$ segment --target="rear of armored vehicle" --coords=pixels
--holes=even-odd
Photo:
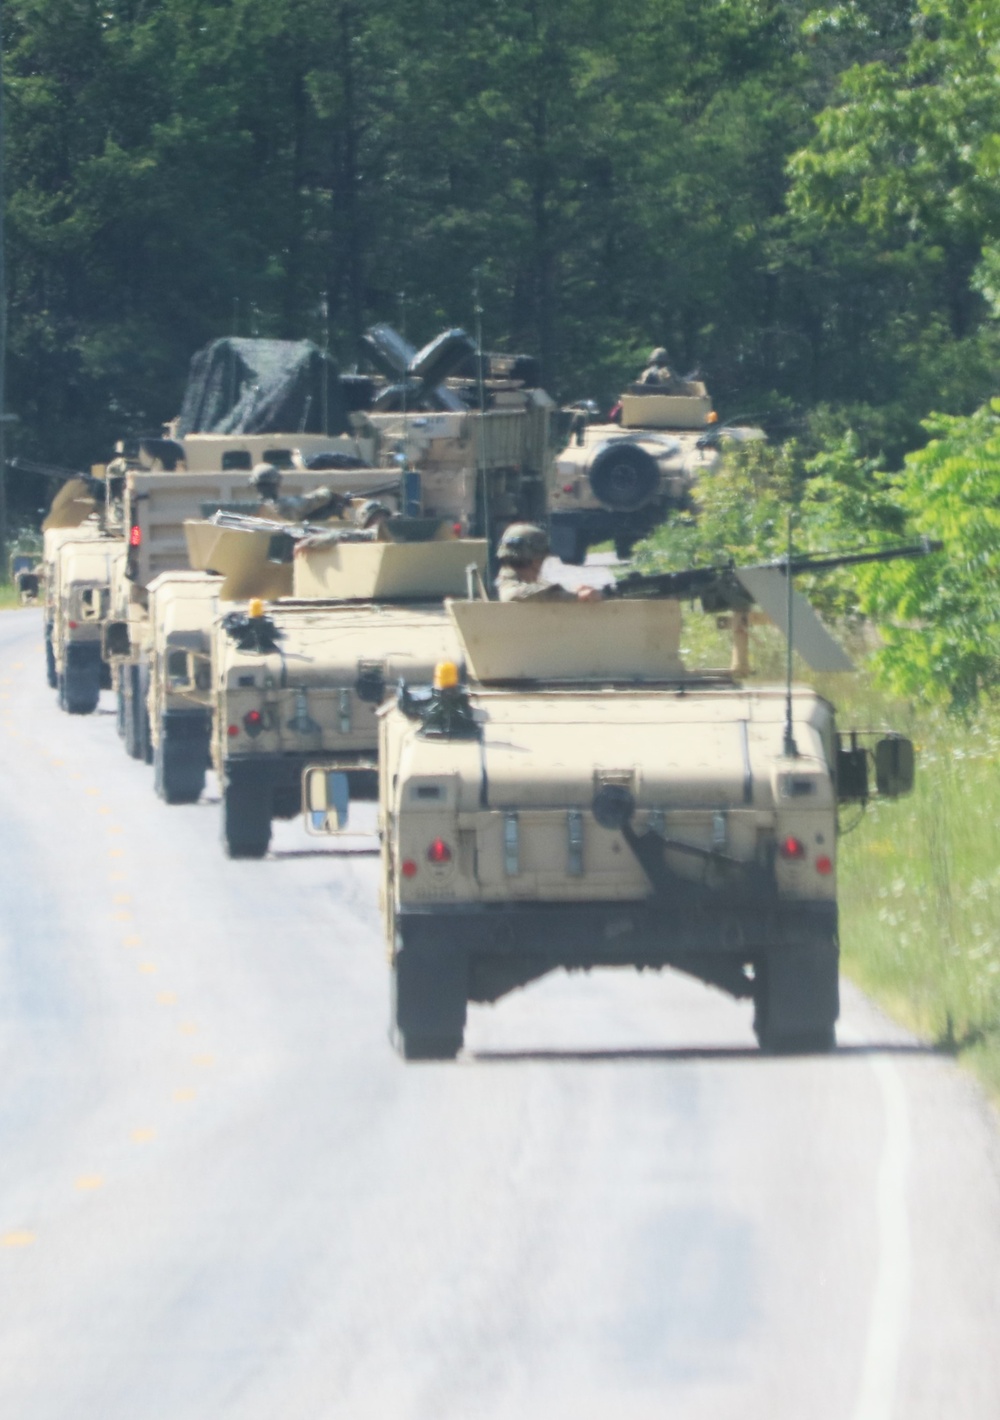
[[[410,510],[452,521],[467,535],[484,536],[488,531],[494,542],[509,521],[544,517],[546,484],[551,458],[549,434],[553,402],[542,389],[493,388],[488,411],[373,413],[364,416],[378,432],[383,456],[403,460],[409,472],[407,501]],[[483,494],[484,478],[488,489],[488,499]]]
[[[127,554],[117,573],[112,598],[114,609],[104,636],[104,656],[114,669],[119,695],[119,711],[127,753],[151,763],[153,744],[147,709],[152,636],[148,612],[148,587],[162,573],[190,567],[185,522],[205,517],[221,507],[240,507],[249,512],[259,507],[259,500],[249,486],[247,464],[261,448],[278,454],[285,446],[280,435],[239,438],[232,436],[191,436],[188,442],[198,441],[199,456],[214,466],[183,472],[147,472],[131,468],[126,475],[122,501]],[[283,471],[282,492],[291,496],[307,494],[323,487],[348,490],[358,479],[384,480],[391,475],[384,470],[357,469],[307,470],[299,463]],[[234,467],[222,468],[218,465],[227,456],[237,459]]]
[[[327,765],[345,775],[353,797],[374,798],[378,728],[375,710],[401,677],[428,680],[437,661],[457,655],[457,641],[440,601],[435,604],[404,606],[306,602],[271,602],[266,608],[250,605],[251,617],[238,610],[214,629],[212,653],[214,712],[213,758],[222,790],[222,841],[230,857],[262,857],[270,842],[272,818],[290,818],[302,810],[302,773],[308,765]]]
[[[219,611],[219,594],[222,578],[206,572],[178,571],[160,574],[149,586],[149,622],[151,629],[148,704],[156,792],[168,803],[195,802],[201,796],[210,759],[211,721],[211,646],[213,627]]]
[[[461,1047],[467,1001],[490,1002],[558,967],[675,967],[755,1004],[755,1027],[762,1043],[777,1048],[830,1048],[838,1012],[836,872],[836,739],[832,706],[806,687],[792,694],[795,754],[785,754],[785,691],[744,689],[721,676],[688,676],[676,657],[679,617],[676,603],[617,603],[598,605],[457,607],[471,683],[453,690],[451,713],[405,695],[382,715],[380,799],[383,842],[383,902],[393,964],[393,1031],[407,1057],[450,1057]],[[591,647],[574,668],[571,648]]]
[[[54,534],[46,533],[46,539],[52,539],[51,600],[47,594],[47,611],[52,617],[45,630],[52,654],[51,666],[55,676],[60,706],[70,713],[87,714],[96,710],[101,687],[111,685],[101,655],[102,629],[109,613],[112,559],[117,546],[115,540],[103,538],[99,527],[88,524],[59,539],[56,547]]]
[[[621,423],[580,425],[567,446],[556,455],[548,483],[548,503],[553,553],[569,564],[582,564],[591,545],[611,539],[620,557],[628,556],[634,543],[676,511],[689,508],[697,479],[717,465],[723,439],[763,438],[762,431],[746,426],[719,426],[704,384],[692,382],[690,395],[657,394],[639,385],[621,397]]]

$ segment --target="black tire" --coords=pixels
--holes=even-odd
[[[141,661],[137,669],[137,674],[139,695],[138,718],[141,752],[140,756],[147,765],[153,765],[153,746],[150,720],[147,701],[149,686],[149,668],[147,663]]]
[[[100,693],[100,669],[101,663],[98,646],[94,643],[70,643],[66,648],[66,664],[59,678],[60,705],[67,713],[79,715],[91,714],[97,709]]]
[[[221,832],[224,851],[231,858],[264,858],[271,838],[272,798],[273,793],[266,765],[251,764],[230,764],[225,768],[223,779]]]
[[[395,958],[392,972],[391,1039],[405,1060],[453,1060],[462,1048],[468,996],[468,960],[464,946],[450,938],[443,922],[422,917],[397,925]]]
[[[168,804],[196,803],[204,790],[207,765],[208,739],[208,717],[198,712],[192,712],[181,717],[169,714],[161,717],[158,742],[154,750],[154,786],[158,795]]]
[[[45,646],[46,673],[47,683],[51,689],[56,689],[58,685],[58,678],[54,650],[52,642],[52,628],[50,624],[46,625],[44,638]]]
[[[755,1005],[754,1030],[761,1048],[770,1054],[828,1053],[836,1046],[835,1024],[839,1014],[838,951],[836,939],[773,950],[755,962],[754,1001]]]
[[[647,451],[625,440],[614,440],[597,453],[590,467],[588,476],[594,495],[607,507],[620,511],[628,511],[636,509],[649,499],[659,486],[659,471],[655,460]]]
[[[615,554],[618,559],[622,561],[628,560],[631,556],[634,544],[634,539],[629,536],[624,537],[616,537],[614,541]]]
[[[131,758],[139,760],[144,758],[142,709],[139,693],[139,684],[138,665],[127,665],[122,668],[122,682],[125,704],[124,739],[126,752]]]
[[[100,667],[100,689],[107,690],[111,690],[113,685],[112,676],[112,669],[109,663],[102,659]]]
[[[574,525],[565,526],[554,521],[550,528],[551,550],[565,565],[581,566],[585,561],[589,545],[589,541],[583,529]]]

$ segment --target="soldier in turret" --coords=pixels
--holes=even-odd
[[[541,573],[544,561],[549,554],[549,541],[546,532],[539,526],[527,523],[516,523],[508,526],[501,537],[497,551],[497,560],[501,568],[495,583],[499,600],[503,602],[522,601],[598,601],[602,599],[601,590],[590,586],[581,586],[575,591],[542,578]]]
[[[670,368],[668,352],[662,347],[656,347],[649,355],[647,366],[639,377],[638,384],[655,387],[653,392],[671,394],[683,394],[687,392],[687,382],[675,375]]]

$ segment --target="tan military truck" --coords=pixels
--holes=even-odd
[[[212,636],[212,756],[222,792],[222,842],[232,857],[262,857],[270,842],[272,818],[293,817],[302,810],[302,771],[307,764],[322,763],[337,773],[345,795],[373,799],[376,786],[377,708],[402,676],[426,680],[439,658],[456,654],[454,634],[441,602],[444,596],[465,590],[472,567],[481,579],[487,562],[485,541],[448,539],[414,542],[342,542],[295,553],[292,596],[266,602],[255,596],[244,609],[235,607],[217,621]],[[195,553],[191,559],[219,564],[222,553]],[[260,586],[255,573],[243,588]],[[240,591],[232,562],[234,595]]]
[[[380,826],[383,850],[382,905],[392,963],[392,1033],[406,1058],[451,1058],[461,1048],[468,1001],[491,1002],[556,968],[675,967],[737,997],[752,997],[760,1045],[777,1050],[830,1049],[838,1012],[837,842],[839,805],[908,792],[913,780],[911,742],[888,734],[871,746],[858,733],[838,734],[833,706],[809,687],[747,685],[727,670],[691,671],[681,660],[681,606],[677,600],[609,599],[599,603],[448,603],[462,651],[460,663],[437,667],[434,690],[406,685],[380,713]],[[679,589],[714,610],[758,604],[781,620],[781,571],[752,569]],[[818,667],[843,670],[851,664],[795,593],[796,643]],[[336,831],[335,782],[319,767],[305,774],[313,831]]]
[[[100,524],[90,519],[74,528],[49,528],[44,533],[46,608],[46,652],[48,680],[57,689],[60,707],[72,714],[91,714],[98,705],[100,689],[110,685],[101,657],[102,628],[108,615],[113,556],[118,544],[103,534]]]
[[[171,804],[196,802],[202,793],[210,760],[211,712],[210,652],[212,627],[218,615],[219,598],[224,578],[208,571],[177,570],[159,574],[148,586],[149,660],[148,712],[156,794]]]
[[[111,597],[111,611],[103,642],[105,659],[113,667],[119,707],[119,724],[128,754],[152,763],[154,743],[150,730],[149,709],[151,631],[148,613],[148,588],[157,575],[189,567],[184,524],[188,520],[206,517],[221,506],[251,512],[261,507],[249,484],[249,470],[260,462],[271,462],[282,470],[282,496],[301,497],[326,487],[336,494],[377,492],[392,501],[388,490],[398,484],[398,475],[391,470],[341,465],[339,458],[359,464],[364,446],[331,436],[274,435],[190,435],[181,442],[185,456],[173,470],[132,466],[123,474],[121,500],[126,556],[117,566]],[[324,466],[306,469],[307,460]]]
[[[620,398],[620,422],[590,422],[582,411],[576,416],[570,442],[554,458],[548,483],[549,532],[553,553],[568,564],[582,564],[591,545],[612,540],[620,557],[628,557],[634,544],[675,511],[689,508],[695,482],[717,464],[724,440],[741,441],[765,438],[760,428],[737,423],[720,426],[704,383],[690,380],[685,394],[661,393],[655,385],[634,384]]]

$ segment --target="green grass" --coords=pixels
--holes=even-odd
[[[10,582],[0,582],[0,610],[7,609],[16,608],[21,605],[19,594],[16,588]]]

